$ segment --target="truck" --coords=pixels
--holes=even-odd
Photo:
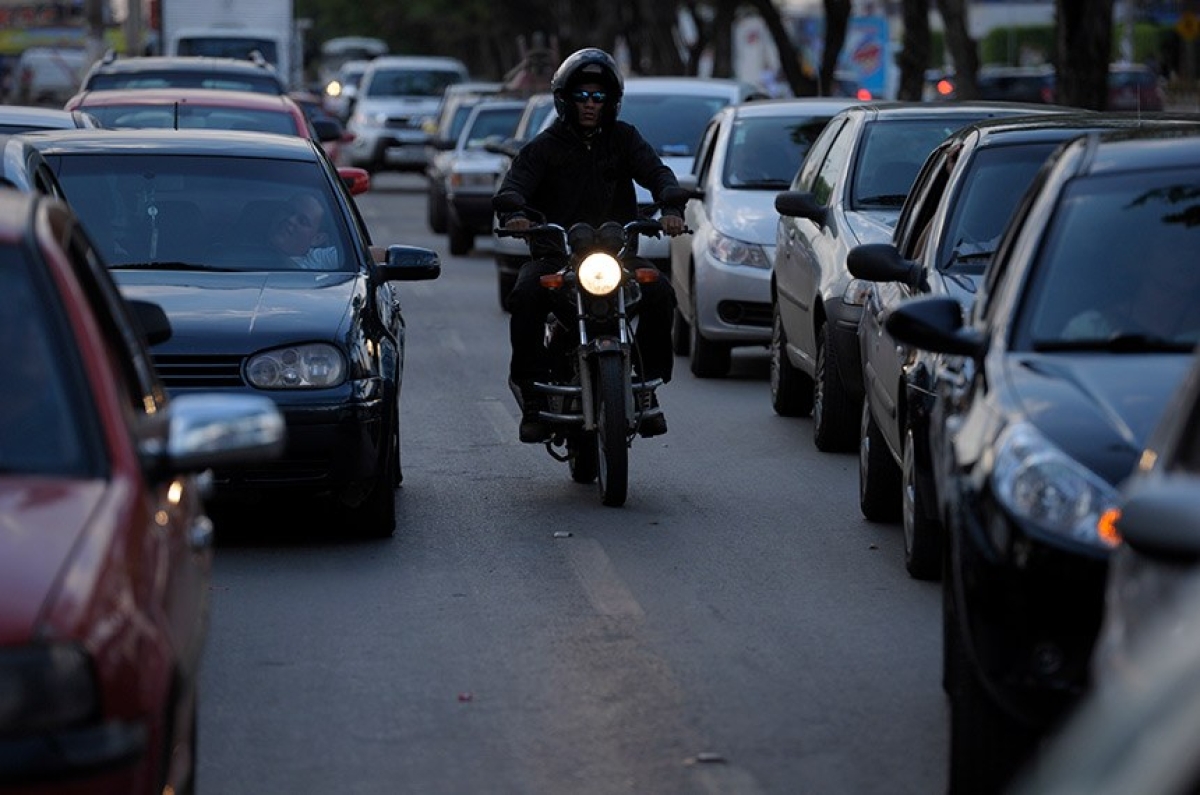
[[[167,55],[190,55],[246,58],[256,51],[274,67],[287,86],[297,88],[301,86],[302,44],[293,11],[293,0],[160,0],[160,12],[162,52]]]

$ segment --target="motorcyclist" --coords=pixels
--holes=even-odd
[[[614,59],[601,49],[583,48],[565,58],[550,80],[557,120],[520,149],[496,194],[515,192],[550,222],[568,228],[579,221],[597,226],[607,221],[627,222],[638,218],[634,181],[649,190],[657,202],[678,183],[673,173],[634,126],[617,120],[623,93],[623,81]],[[549,359],[544,343],[544,325],[548,313],[556,308],[553,294],[539,283],[540,276],[561,270],[564,263],[562,252],[533,237],[530,242],[533,259],[521,268],[508,301],[510,312],[510,385],[521,406],[520,440],[531,444],[549,439],[550,427],[537,416],[545,399],[533,390],[532,382],[549,378]],[[676,296],[666,278],[642,285],[642,298],[638,308],[635,363],[643,379],[670,381],[673,359],[669,333]],[[684,230],[681,207],[663,207],[660,221],[667,235],[676,236]],[[534,222],[522,212],[499,213],[499,221],[510,231],[526,230]],[[659,414],[640,423],[640,435],[653,436],[666,432],[666,420]],[[631,267],[654,267],[649,261],[639,260]]]

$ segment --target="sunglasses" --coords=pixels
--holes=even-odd
[[[583,103],[589,100],[593,100],[598,103],[605,103],[607,96],[607,92],[601,90],[599,91],[576,90],[571,95],[574,101],[578,103]]]

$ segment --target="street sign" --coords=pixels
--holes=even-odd
[[[1180,15],[1176,23],[1175,28],[1180,37],[1186,41],[1193,41],[1200,37],[1200,17],[1190,11],[1184,11]]]

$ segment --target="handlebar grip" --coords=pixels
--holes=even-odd
[[[524,236],[527,232],[510,230],[503,228],[495,228],[493,231],[497,237],[505,238],[514,237],[519,237]]]

